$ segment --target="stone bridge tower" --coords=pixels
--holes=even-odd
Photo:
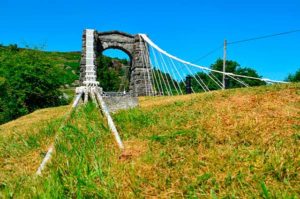
[[[130,84],[129,89],[131,94],[134,96],[144,96],[149,95],[153,93],[151,77],[151,69],[150,65],[148,47],[145,41],[138,35],[133,35],[117,31],[101,32],[93,31],[94,37],[94,42],[87,41],[87,30],[84,30],[82,38],[82,52],[80,68],[80,84],[83,85],[83,82],[87,80],[87,76],[86,67],[90,65],[94,65],[96,70],[97,65],[96,61],[96,57],[100,55],[104,50],[109,49],[118,49],[123,51],[129,56],[130,60],[130,80],[129,78]],[[94,52],[92,58],[87,58],[87,52],[89,52],[92,48]],[[101,86],[101,79],[100,84]]]

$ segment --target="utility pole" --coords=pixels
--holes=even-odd
[[[224,73],[226,72],[226,55],[227,45],[227,41],[225,38],[224,43],[224,47],[223,62],[223,76],[222,80],[223,88],[221,89],[225,90],[226,89],[225,82],[225,78],[226,78]]]

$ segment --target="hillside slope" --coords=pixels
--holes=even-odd
[[[120,112],[113,115],[126,147],[125,155],[121,155],[116,146],[103,118],[92,104],[80,108],[63,127],[56,146],[56,152],[42,177],[35,178],[34,173],[45,153],[62,121],[62,117],[69,107],[64,107],[42,110],[6,124],[0,127],[0,196],[27,197],[35,196],[53,198],[64,195],[66,197],[106,197],[129,198],[157,197],[164,198],[174,197],[227,198],[274,198],[299,198],[300,193],[299,178],[300,106],[300,84],[288,84],[239,89],[171,97],[148,97],[140,98],[140,108]]]

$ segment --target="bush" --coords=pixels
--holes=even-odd
[[[0,87],[1,91],[0,98],[0,123],[3,123],[33,111],[40,108],[62,105],[66,103],[65,99],[61,97],[63,95],[59,90],[61,83],[61,77],[63,73],[63,70],[55,65],[51,60],[47,58],[43,52],[36,50],[25,50],[19,49],[15,44],[8,47],[9,50],[4,50],[0,51]]]
[[[294,73],[296,74],[289,74],[287,78],[286,77],[286,81],[293,82],[300,82],[300,68]]]

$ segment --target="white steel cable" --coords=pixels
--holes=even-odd
[[[56,135],[55,136],[54,141],[49,148],[46,154],[38,168],[36,172],[36,175],[41,175],[46,165],[51,158],[54,150],[55,148],[55,143],[57,142],[58,138],[58,133],[64,126],[66,121],[71,117],[72,113],[75,109],[76,108],[83,93],[84,92],[81,92],[77,94],[73,103],[70,111],[66,113],[65,119],[61,125],[60,126]]]
[[[167,65],[163,57],[164,56],[161,56],[163,61],[163,63],[165,66],[167,70],[167,74],[169,74],[170,77],[173,85],[178,95],[179,95],[179,93],[175,85],[172,77]],[[165,76],[169,77],[167,75]],[[168,81],[168,78],[167,79]]]
[[[166,83],[164,77],[162,69],[160,67],[159,62],[156,55],[155,51],[153,49],[154,48],[152,48],[154,56],[154,57],[156,61],[156,65],[158,69],[157,71],[160,76],[161,81],[162,79],[161,83],[163,91],[163,96],[165,93],[169,96],[170,96],[170,92],[169,91]]]
[[[180,77],[181,77],[176,68],[174,64],[172,59],[170,57],[169,60],[170,64],[171,62],[171,67],[172,65],[174,69],[175,67],[175,71],[177,71],[177,73],[179,76]],[[181,95],[183,95],[183,93],[179,83],[178,82],[177,78],[175,78],[177,86],[178,86],[178,90],[180,91]],[[173,69],[172,68],[173,74],[175,74]],[[173,76],[176,77],[176,75]],[[182,81],[182,78],[181,79]]]
[[[206,86],[204,83],[205,86],[204,86],[196,79],[194,74],[192,73],[187,65],[188,64],[184,64],[183,62],[183,64],[188,70],[190,74],[194,77],[197,82],[205,92],[207,92],[206,87]]]
[[[147,43],[160,52],[171,58],[176,60],[182,63],[184,63],[188,65],[196,67],[201,69],[218,73],[222,74],[229,75],[237,77],[247,78],[250,79],[254,79],[267,82],[278,83],[287,83],[289,82],[282,81],[272,80],[265,78],[260,78],[248,76],[235,74],[231,73],[224,72],[212,69],[206,67],[191,63],[176,57],[163,50],[154,43],[144,34],[140,34]]]
[[[124,150],[124,146],[122,141],[117,130],[112,118],[109,112],[108,108],[105,103],[103,99],[98,90],[95,89],[90,92],[94,92],[95,95],[97,100],[101,107],[101,109],[107,119],[108,124],[110,129],[113,134],[118,145],[121,150]]]
[[[146,42],[145,47],[145,53],[143,50],[143,53],[144,57],[147,62],[147,66],[148,66],[146,70],[148,78],[148,82],[151,83],[150,86],[150,91],[149,91],[152,95],[152,96],[154,95],[152,82],[151,81],[151,77],[150,77],[151,75],[153,79],[153,77],[151,71],[150,59],[149,54],[148,44]]]
[[[151,75],[152,75],[154,84],[153,84],[155,88],[158,89],[159,93],[161,93],[160,87],[159,84],[157,77],[156,79],[155,69],[153,68],[154,69],[150,69],[152,70]],[[149,58],[150,66],[153,66],[154,67],[152,63],[151,58]],[[157,88],[156,87],[157,84]]]
[[[182,83],[183,81],[184,86],[186,86],[184,79],[180,74],[178,70],[177,69],[178,65],[174,63],[172,59],[170,57],[170,59],[172,62],[176,70],[176,71],[181,79]]]
[[[193,93],[196,93],[194,90],[192,86],[191,85],[191,89]]]
[[[152,66],[153,66],[150,56],[150,54],[148,46],[145,48],[147,48],[146,50],[147,54],[149,61],[148,59],[150,66],[150,72],[152,79],[152,83],[151,81],[152,85],[152,88],[153,96],[155,95],[155,91],[157,89],[156,86],[157,81],[155,73],[153,71]],[[158,89],[159,91],[159,86]],[[155,90],[154,89],[155,87]]]
[[[162,95],[164,95],[164,91],[161,81],[160,75],[160,71],[159,70],[155,70],[158,72],[159,83],[161,84],[159,84],[161,87]],[[153,48],[154,47],[151,47],[152,53],[154,57],[154,61],[156,66],[158,65],[158,63],[155,52]]]
[[[244,82],[240,80],[239,79],[234,77],[230,75],[227,75],[230,77],[241,84],[246,87],[249,87],[249,85],[248,85]]]
[[[182,90],[181,92],[180,87],[178,87],[178,83],[176,79],[176,76],[174,70],[172,66],[172,63],[169,61],[171,60],[168,56],[166,60],[168,66],[170,67],[170,72],[171,70],[170,77],[171,75],[173,85],[178,95],[182,94]]]
[[[169,89],[168,93],[169,91],[171,96],[173,95],[171,87],[168,80],[167,73],[167,72],[164,66],[164,62],[163,61],[161,61],[162,65],[161,63],[162,67],[162,70],[160,71],[165,70],[163,71],[164,73],[163,77],[166,78],[167,85]],[[161,60],[162,60],[163,60],[162,53],[159,53]]]
[[[145,70],[143,73],[144,73],[144,80],[145,88],[146,96],[148,96],[148,91],[147,93],[148,88],[147,90],[148,85],[147,87],[146,76],[146,66],[147,68],[146,63],[146,62],[143,56],[142,46],[141,35],[139,38],[139,45],[141,52],[142,50],[142,56],[141,54],[142,58],[144,67],[143,67]]]
[[[203,85],[204,85],[208,92],[209,91],[210,91],[209,87],[206,85],[200,76],[197,72],[195,73],[195,69],[193,75],[194,73],[195,75],[194,74],[196,80],[197,78],[198,76],[198,78]],[[192,68],[194,69],[196,68]]]
[[[206,71],[208,76],[222,89],[223,88],[222,83],[213,73],[214,72],[210,72]]]

